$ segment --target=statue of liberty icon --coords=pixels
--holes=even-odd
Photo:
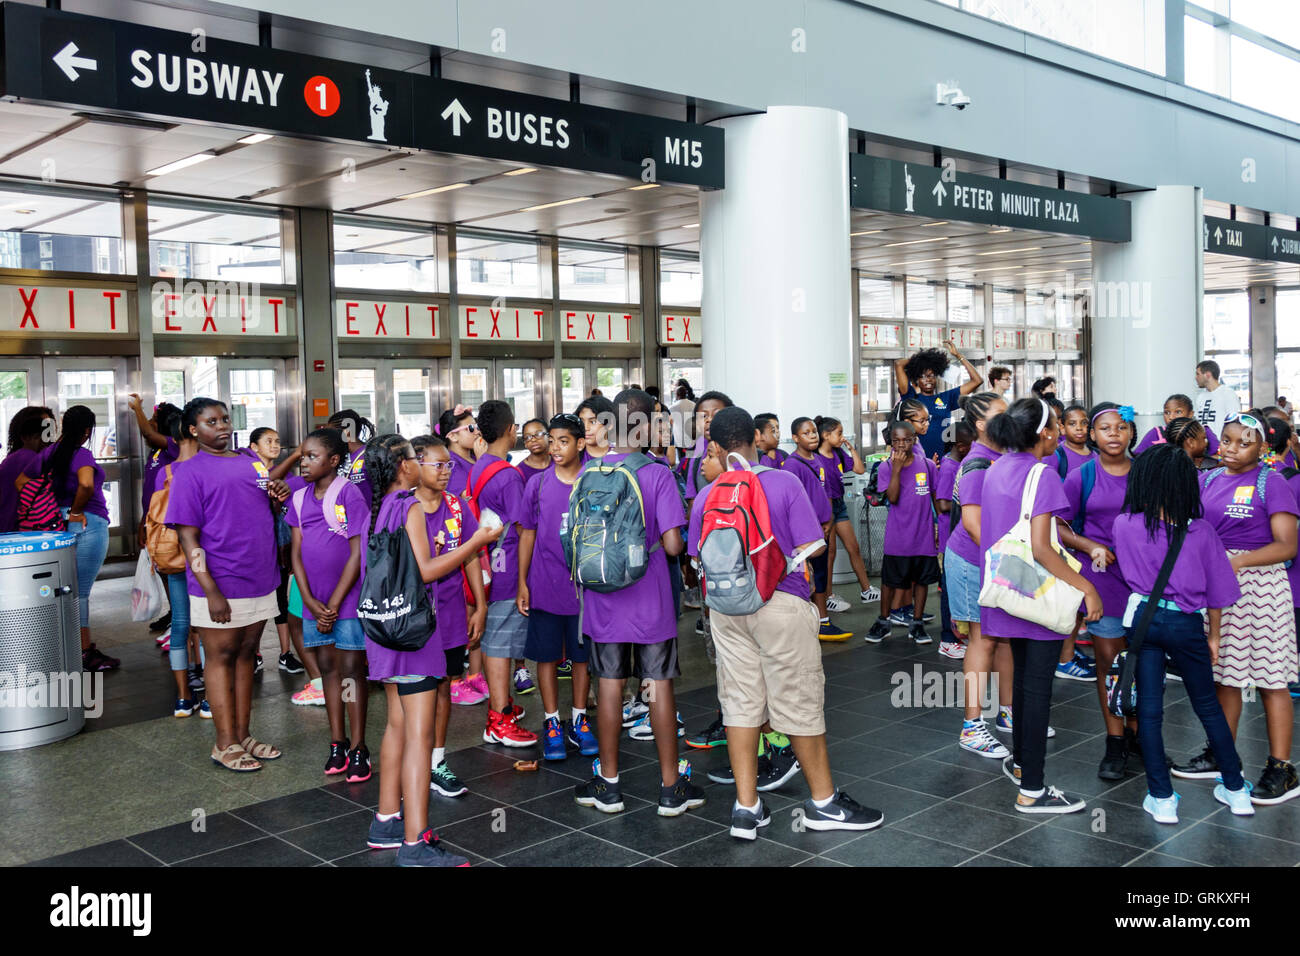
[[[389,107],[389,101],[383,98],[381,88],[371,82],[371,70],[365,69],[365,76],[369,97],[369,105],[368,109],[372,130],[367,139],[386,143],[385,129],[385,120]]]
[[[905,212],[914,212],[913,203],[915,188],[915,184],[908,171],[908,167],[906,163],[904,167],[906,198]]]

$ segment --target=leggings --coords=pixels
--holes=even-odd
[[[1043,789],[1048,720],[1056,668],[1064,639],[1040,640],[1024,638],[1009,638],[1014,665],[1013,692],[1013,759],[1021,768],[1021,789],[1030,793]]]
[[[288,592],[289,582],[292,575],[291,568],[280,568],[280,580],[276,590],[276,597],[279,612],[274,619],[273,623],[277,626],[287,624],[288,620]]]
[[[190,632],[190,607],[186,573],[182,571],[177,573],[161,575],[165,582],[172,609],[170,629],[169,660],[171,670],[175,671],[188,670],[190,665],[188,657],[188,643]],[[200,642],[200,659],[205,656]]]
[[[76,551],[75,560],[77,572],[79,623],[82,628],[89,627],[89,597],[92,587],[106,557],[109,541],[108,520],[98,515],[85,512],[86,524],[70,523],[69,528],[76,536]],[[63,509],[65,520],[69,509]]]

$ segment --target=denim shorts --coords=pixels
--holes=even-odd
[[[833,514],[833,521],[836,523],[849,520],[848,510],[843,497],[831,499],[832,510]]]
[[[1087,632],[1092,636],[1107,639],[1123,638],[1126,634],[1126,630],[1123,624],[1123,618],[1119,616],[1104,616],[1099,619],[1086,625]]]
[[[484,633],[480,645],[483,652],[487,657],[520,659],[524,657],[528,630],[528,619],[519,613],[514,598],[489,602]]]
[[[950,615],[953,620],[970,623],[979,623],[980,617],[979,595],[980,589],[980,569],[957,554],[950,548],[945,551],[944,572],[944,585],[947,595]]]
[[[355,618],[337,620],[329,632],[323,633],[318,630],[314,618],[303,617],[303,647],[318,647],[333,644],[338,650],[353,651],[363,651],[365,647],[363,630],[360,620]]]
[[[523,657],[541,663],[552,663],[567,658],[576,663],[587,663],[589,654],[590,638],[579,642],[579,615],[557,615],[533,606],[527,619],[527,638]]]

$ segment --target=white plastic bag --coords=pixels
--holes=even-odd
[[[161,615],[166,603],[166,596],[162,580],[153,568],[151,559],[146,551],[142,551],[139,556],[131,593],[131,620],[139,622],[150,621]]]

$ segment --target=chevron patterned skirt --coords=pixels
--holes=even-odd
[[[1295,614],[1287,572],[1281,563],[1269,566],[1244,568],[1236,573],[1243,596],[1233,605],[1222,612],[1220,649],[1217,663],[1213,666],[1214,680],[1219,684],[1236,687],[1255,686],[1262,689],[1286,689],[1288,682],[1296,680],[1298,666]],[[1228,549],[1228,556],[1244,553],[1242,549]]]

